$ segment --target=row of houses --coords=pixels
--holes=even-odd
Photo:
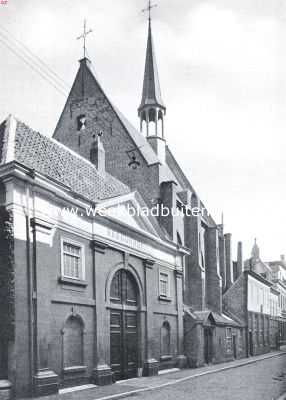
[[[142,97],[138,112],[140,120],[140,132],[135,129],[108,97],[93,72],[90,60],[83,58],[52,138],[48,138],[10,115],[0,126],[0,299],[0,399],[4,398],[57,393],[59,388],[91,382],[101,386],[115,381],[143,375],[156,375],[161,369],[194,367],[231,360],[262,353],[278,347],[285,338],[285,262],[262,263],[255,245],[251,259],[244,262],[239,242],[237,260],[233,260],[231,234],[225,233],[223,224],[217,224],[207,210],[199,195],[177,162],[166,142],[164,127],[166,107],[162,99],[153,41],[151,22],[149,18],[146,58]],[[164,209],[170,212],[150,212]]]

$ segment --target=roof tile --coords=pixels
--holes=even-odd
[[[125,194],[130,192],[130,189],[124,184],[106,172],[104,175],[100,175],[94,165],[90,162],[55,140],[47,137],[33,130],[23,123],[17,120],[15,139],[15,160],[40,173],[69,187],[73,192],[90,200],[95,202],[100,200]]]

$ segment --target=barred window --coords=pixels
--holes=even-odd
[[[83,262],[83,249],[81,245],[77,245],[63,240],[62,245],[62,257],[63,267],[62,271],[64,276],[68,278],[77,279],[84,279]]]
[[[168,273],[160,272],[159,277],[159,295],[165,297],[169,297],[170,295],[170,278]]]

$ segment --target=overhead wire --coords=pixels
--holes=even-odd
[[[38,63],[41,68],[45,68],[47,72],[53,76],[53,79],[57,80],[59,85],[61,85],[64,89],[68,89],[69,87],[67,83],[45,62],[36,54],[31,51],[28,46],[11,34],[7,29],[0,25],[0,35],[1,35],[12,44],[13,44],[13,40],[18,46],[20,46],[28,53],[28,57],[32,58]],[[1,30],[5,32],[5,33],[1,32]]]
[[[21,46],[27,48],[26,53],[19,46],[17,47],[9,37],[0,31],[0,43],[7,47],[10,51],[24,62],[28,66],[38,74],[48,83],[56,90],[61,94],[66,97],[68,93],[69,89],[67,84],[45,63],[37,56],[32,53],[28,48],[28,47],[23,44],[19,41],[17,42],[21,43]],[[54,76],[58,76],[57,80]],[[31,55],[27,54],[28,51]],[[41,62],[42,66],[38,63]],[[65,83],[61,83],[61,81]],[[17,41],[17,39],[14,40]]]

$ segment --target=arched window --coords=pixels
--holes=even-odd
[[[82,319],[78,316],[70,316],[67,320],[63,331],[64,361],[64,368],[83,365],[83,341],[84,327]]]
[[[134,278],[130,272],[123,269],[116,272],[111,284],[110,297],[111,302],[137,306],[137,297],[138,291],[136,282]]]
[[[161,329],[161,356],[165,356],[170,355],[171,351],[170,344],[170,338],[171,330],[169,322],[165,321],[162,326]]]

